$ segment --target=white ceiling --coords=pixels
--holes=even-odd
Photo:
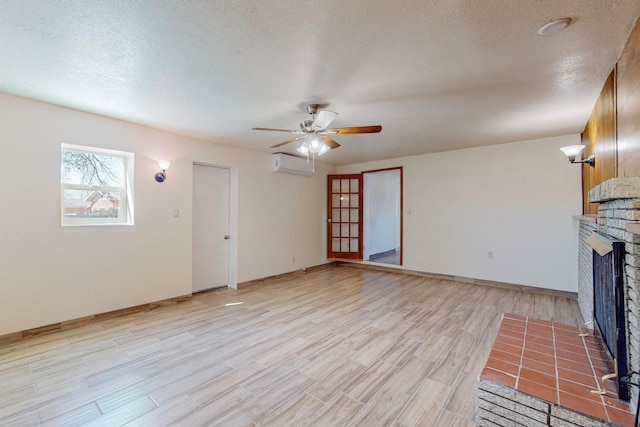
[[[317,100],[340,114],[331,126],[383,125],[381,134],[335,136],[343,146],[324,155],[321,160],[337,165],[581,132],[640,12],[639,0],[322,0],[202,0],[196,1],[0,0],[0,91],[139,123],[224,144],[270,152],[269,146],[290,138],[286,133],[251,131],[252,126],[297,129],[300,121],[309,118],[303,106]],[[553,36],[537,36],[537,29],[548,21],[569,16],[574,22],[564,31]]]

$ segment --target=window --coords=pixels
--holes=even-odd
[[[62,226],[91,225],[133,224],[133,165],[134,157],[133,153],[65,144],[61,144],[61,176],[62,218],[61,222]]]

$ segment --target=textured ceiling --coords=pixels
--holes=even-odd
[[[639,0],[409,0],[397,1],[345,0],[90,1],[1,0],[0,7],[0,91],[135,122],[228,145],[269,152],[269,146],[290,138],[288,134],[251,131],[252,126],[297,129],[300,121],[308,118],[304,105],[318,100],[340,114],[332,126],[383,125],[381,134],[336,136],[343,146],[324,155],[322,161],[343,164],[582,132],[598,95],[640,13]],[[537,36],[537,29],[549,20],[569,16],[574,22],[564,31],[553,36]]]

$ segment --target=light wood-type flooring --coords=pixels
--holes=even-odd
[[[270,280],[238,290],[219,289],[196,295],[190,301],[142,313],[133,314],[35,338],[0,347],[0,426],[202,426],[430,426],[474,426],[476,380],[486,361],[504,311],[574,325],[581,321],[576,301],[562,298],[340,265]]]

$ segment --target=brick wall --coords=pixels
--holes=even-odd
[[[592,248],[585,242],[597,228],[595,217],[593,218],[581,218],[579,226],[578,257],[578,302],[583,319],[587,322],[587,327],[593,328],[593,324],[588,322],[592,321],[593,313],[593,269]]]

